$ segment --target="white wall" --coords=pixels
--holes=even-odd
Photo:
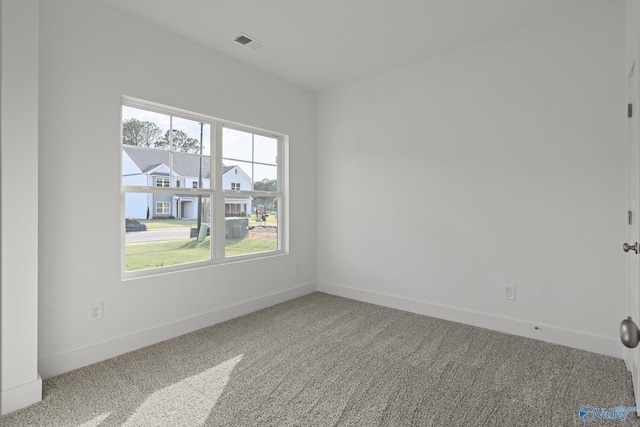
[[[318,109],[318,288],[329,292],[618,356],[622,354],[616,331],[626,308],[625,257],[620,248],[626,236],[626,173],[624,43],[624,4],[617,2],[594,10],[320,93]],[[504,285],[517,286],[517,302],[505,302]],[[406,214],[407,201],[418,199],[417,210]],[[391,179],[398,170],[405,175],[404,186]]]
[[[632,64],[637,56],[637,52],[632,51],[638,49],[638,44],[640,41],[640,3],[636,0],[625,0],[625,18],[626,40],[626,66],[625,70],[629,71]]]
[[[0,414],[5,414],[41,400],[42,383],[38,373],[37,349],[38,341],[38,165],[38,0],[1,0],[0,5],[0,101],[0,197],[1,238],[0,261]],[[20,45],[14,44],[13,40],[20,40]]]
[[[315,95],[115,10],[96,0],[41,1],[40,25],[40,157],[47,160],[40,163],[40,290],[39,353],[41,376],[46,377],[312,291],[315,286]],[[123,282],[120,277],[121,247],[120,190],[120,101],[122,94],[290,135],[290,255],[267,258]],[[88,322],[88,303],[104,301],[104,321]],[[256,274],[267,278],[256,288]],[[296,274],[296,264],[303,264],[302,274]],[[78,195],[95,194],[89,201]]]

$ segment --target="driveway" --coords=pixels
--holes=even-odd
[[[139,243],[160,241],[179,240],[190,239],[190,228],[181,228],[179,229],[169,229],[146,231],[125,233],[125,243]]]

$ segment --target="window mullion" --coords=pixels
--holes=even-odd
[[[223,126],[216,124],[215,131],[211,133],[214,140],[211,145],[213,152],[210,159],[212,163],[211,171],[215,171],[212,175],[212,179],[215,183],[215,212],[214,221],[215,229],[214,259],[224,259],[225,249],[225,196],[222,189],[222,176],[223,172],[222,161],[222,138]]]
[[[171,187],[171,181],[172,183],[174,177],[173,166],[173,117],[171,114],[169,117],[169,139],[168,137],[169,143],[169,183]]]
[[[278,216],[278,228],[280,231],[278,234],[278,248],[282,250],[288,251],[288,238],[286,234],[288,231],[288,194],[287,181],[288,177],[284,167],[283,166],[289,160],[285,158],[285,145],[283,137],[278,137],[278,142],[277,157],[276,161],[277,165],[277,188],[279,195],[280,193],[277,212]]]

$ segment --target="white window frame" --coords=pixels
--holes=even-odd
[[[253,189],[253,183],[250,190],[230,190],[220,189],[219,196],[223,207],[225,195],[238,195],[238,193],[250,196],[255,199],[259,197],[270,198],[277,198],[281,201],[278,204],[278,227],[277,250],[270,252],[242,255],[237,256],[225,259],[241,260],[259,257],[275,253],[288,253],[288,179],[288,138],[284,135],[280,135],[241,125],[226,122],[222,124],[218,130],[219,135],[218,142],[218,151],[220,158],[219,165],[223,164],[224,160],[222,157],[222,133],[224,128],[240,131],[275,139],[278,141],[277,158],[277,178],[278,187],[276,191],[257,191]],[[249,163],[255,165],[264,163],[253,160],[251,162],[242,159],[226,158],[228,160]]]
[[[170,186],[170,178],[168,177],[162,177],[156,176],[155,179],[155,186],[159,188],[171,187]]]
[[[231,184],[231,190],[238,191],[240,191],[241,183],[237,183],[233,182]]]
[[[211,126],[210,139],[210,167],[211,173],[209,189],[200,189],[198,181],[193,181],[194,187],[190,189],[186,187],[180,189],[183,193],[187,191],[194,196],[208,195],[212,218],[211,229],[211,255],[210,260],[125,272],[125,233],[121,232],[121,271],[122,281],[172,272],[188,271],[192,269],[289,254],[288,230],[289,226],[288,213],[288,176],[289,172],[288,157],[288,136],[270,131],[236,123],[127,96],[123,96],[121,105],[206,123]],[[224,127],[277,139],[278,143],[278,191],[274,192],[242,190],[241,193],[256,197],[278,197],[278,230],[277,249],[273,251],[234,256],[225,258],[225,195],[232,190],[222,190],[222,163],[222,133]],[[121,180],[121,230],[125,230],[125,194],[130,192],[175,194],[177,187],[124,186]],[[232,192],[237,195],[239,189]],[[123,166],[121,162],[121,176]],[[119,143],[122,148],[121,139]]]
[[[155,202],[156,205],[155,210],[155,215],[171,215],[171,202]],[[162,212],[158,212],[158,208],[161,204],[162,208]],[[168,212],[163,212],[165,211],[165,207],[169,208],[168,209]]]

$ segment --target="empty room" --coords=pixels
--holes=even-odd
[[[640,20],[639,0],[180,0],[0,0],[0,425],[7,426],[497,426],[640,425]]]

